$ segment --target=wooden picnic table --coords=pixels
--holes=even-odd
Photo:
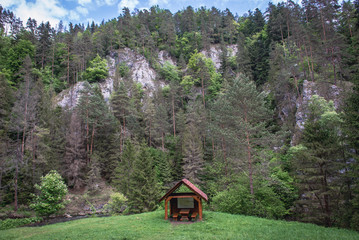
[[[189,220],[188,216],[189,218],[190,209],[180,209],[179,213],[181,214],[181,221],[187,220],[187,221]]]

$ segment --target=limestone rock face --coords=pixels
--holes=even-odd
[[[145,57],[142,55],[129,48],[124,48],[117,51],[112,51],[107,58],[109,73],[109,77],[98,83],[101,89],[103,95],[106,102],[109,102],[111,94],[113,93],[113,87],[116,76],[116,69],[119,64],[123,63],[127,65],[130,71],[130,75],[133,81],[142,85],[145,90],[151,92],[155,90],[157,86],[163,87],[165,84],[157,80],[157,74]],[[70,88],[65,90],[58,95],[55,100],[56,104],[62,107],[71,109],[76,106],[80,97],[83,86],[83,82],[78,82]],[[220,61],[221,49],[219,45],[211,45],[209,51],[203,49],[202,53],[207,57],[211,58],[214,63],[217,70],[220,68]],[[167,51],[161,50],[158,54],[158,62],[161,66],[167,61],[173,65],[177,65],[177,63],[170,55]],[[238,51],[237,45],[230,45],[227,47],[229,56],[235,56]]]
[[[338,111],[342,107],[345,97],[346,88],[344,83],[343,86],[337,86],[327,82],[313,82],[305,80],[303,84],[302,96],[297,98],[296,103],[296,108],[297,110],[295,116],[296,121],[295,132],[292,139],[292,144],[294,145],[296,144],[301,133],[304,128],[304,125],[307,119],[308,115],[308,105],[313,95],[317,95],[322,97],[327,100],[333,100],[334,106]]]
[[[173,59],[172,59],[170,55],[167,51],[161,50],[158,54],[158,59],[160,64],[163,65],[164,65],[165,62],[168,62],[172,64],[173,65],[177,65],[177,62]]]
[[[220,47],[220,45],[211,45],[209,50],[204,50],[200,52],[205,55],[207,58],[211,58],[217,70],[220,68],[221,64],[220,58],[222,51]],[[227,46],[229,58],[230,57],[237,55],[238,49],[237,45],[229,45],[230,46]]]
[[[149,63],[145,57],[128,48],[120,49],[118,55],[119,63],[126,63],[130,70],[133,81],[138,82],[136,83],[141,83],[144,88],[153,90],[155,86],[155,80],[157,76],[155,70],[151,67]]]
[[[74,108],[77,104],[81,95],[81,91],[83,90],[84,86],[84,82],[78,82],[70,88],[65,90],[58,95],[55,100],[56,104],[62,107],[62,108],[66,108],[70,109]],[[116,54],[112,53],[107,58],[108,67],[109,71],[109,76],[103,81],[99,83],[99,86],[106,102],[108,102],[113,91],[113,84],[115,75],[116,67]]]

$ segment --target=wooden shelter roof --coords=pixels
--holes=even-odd
[[[203,200],[208,201],[208,198],[206,194],[204,193],[188,180],[184,178],[180,181],[165,194],[159,201],[160,202],[169,196],[177,189],[183,184],[186,186],[197,195],[203,199]]]

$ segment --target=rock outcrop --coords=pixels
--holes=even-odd
[[[164,84],[156,81],[157,75],[156,71],[151,67],[149,63],[145,57],[128,48],[124,48],[117,51],[111,52],[107,58],[109,73],[109,77],[99,83],[102,93],[106,102],[108,102],[113,91],[113,84],[116,76],[116,69],[119,63],[125,63],[128,67],[130,71],[130,76],[134,82],[141,83],[144,88],[148,91],[153,91],[157,83],[161,86]],[[80,97],[83,86],[83,82],[78,82],[70,88],[65,90],[58,95],[55,100],[56,104],[64,108],[72,108],[76,106]],[[167,60],[172,64],[176,65],[176,63],[170,56],[168,52],[164,51],[160,51],[158,58],[160,64],[164,64]]]
[[[300,97],[297,98],[296,103],[296,108],[297,110],[295,116],[296,123],[295,127],[295,131],[292,138],[292,145],[295,145],[297,143],[301,133],[304,128],[304,125],[307,119],[308,113],[308,105],[314,94],[323,97],[328,101],[330,100],[334,102],[334,107],[339,111],[343,105],[345,97],[346,89],[349,88],[345,86],[349,84],[344,83],[340,86],[334,85],[330,83],[326,82],[314,82],[305,80],[303,83],[302,93]]]
[[[205,55],[207,58],[211,58],[217,70],[219,69],[221,65],[221,61],[220,59],[222,51],[220,45],[211,45],[209,50],[202,50],[201,53]],[[232,57],[236,55],[238,51],[238,49],[237,45],[229,45],[228,47],[227,45],[228,53],[229,57]]]
[[[65,90],[58,95],[55,100],[56,104],[62,107],[63,108],[67,108],[71,109],[76,106],[79,100],[82,91],[84,87],[84,82],[78,82],[68,89]],[[107,60],[109,72],[109,76],[103,81],[99,83],[99,86],[106,102],[108,102],[113,91],[113,85],[116,69],[117,64],[116,63],[116,54],[112,53],[111,55],[107,57]]]

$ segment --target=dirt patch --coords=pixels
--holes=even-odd
[[[173,226],[184,225],[192,224],[197,222],[198,221],[191,222],[193,221],[180,221],[170,220],[170,221]]]

